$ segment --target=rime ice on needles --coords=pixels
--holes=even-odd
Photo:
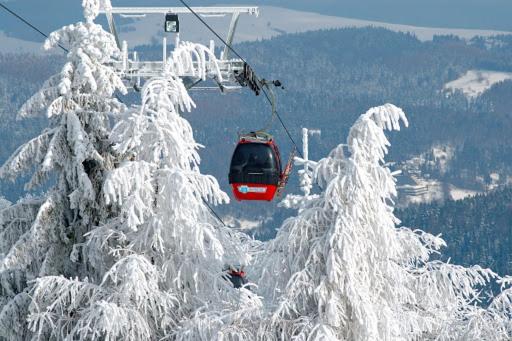
[[[93,22],[94,19],[98,16],[100,7],[100,1],[102,0],[83,0],[82,3],[84,18],[85,18],[87,22]],[[110,5],[110,0],[105,0],[102,2],[108,2]]]
[[[179,114],[189,112],[195,105],[180,78],[175,76],[175,70],[186,70],[202,76],[206,74],[206,55],[213,56],[204,46],[184,42],[179,45],[168,62],[169,68],[166,75],[149,80],[142,89],[142,106],[130,109],[112,130],[111,139],[115,143],[114,148],[123,160],[116,169],[108,173],[102,193],[106,203],[122,213],[90,233],[88,249],[105,249],[110,245],[111,251],[120,261],[135,254],[151,261],[158,274],[158,286],[153,290],[172,295],[174,302],[171,315],[167,311],[155,312],[158,319],[165,322],[158,326],[148,323],[151,337],[166,337],[180,339],[209,340],[219,333],[245,335],[242,321],[249,320],[252,315],[260,310],[261,304],[257,297],[249,294],[246,289],[234,290],[222,276],[222,269],[225,263],[248,262],[249,256],[241,240],[242,236],[220,225],[212,216],[204,202],[216,205],[229,201],[227,195],[221,191],[215,178],[199,173],[200,158],[197,150],[201,147],[194,139],[191,125]],[[120,282],[130,286],[134,279],[130,276],[123,276]],[[249,302],[243,310],[239,305],[241,298]],[[131,326],[140,329],[143,336],[145,324]],[[217,63],[216,59],[210,59],[207,63]],[[132,311],[139,311],[141,307],[132,307]],[[148,321],[145,316],[141,321]]]
[[[216,78],[219,82],[223,81],[219,66],[218,61],[213,51],[203,45],[184,41],[186,42],[180,42],[171,55],[167,63],[167,74],[178,74],[189,73],[198,78],[205,80],[207,76],[207,70],[210,69],[206,66],[211,66],[211,70],[215,73],[209,76]]]
[[[202,45],[182,41],[172,53],[161,76],[148,81],[143,88],[141,106],[127,109],[112,96],[116,90],[126,92],[121,79],[106,64],[119,53],[112,36],[93,23],[101,4],[100,0],[83,0],[85,23],[67,26],[51,34],[45,45],[47,49],[59,43],[69,46],[68,61],[20,110],[21,117],[45,112],[52,125],[39,136],[21,146],[0,170],[0,177],[12,179],[37,167],[28,187],[40,186],[52,172],[58,176],[57,184],[42,198],[27,197],[14,204],[0,200],[0,336],[10,340],[40,339],[107,340],[401,340],[431,339],[446,340],[480,339],[501,340],[512,338],[510,277],[501,279],[505,289],[486,310],[473,303],[479,300],[478,287],[497,275],[477,266],[467,268],[429,259],[445,244],[440,237],[400,226],[393,214],[393,199],[396,195],[394,173],[383,164],[389,143],[383,131],[399,129],[407,120],[402,110],[390,104],[371,109],[357,120],[348,137],[348,156],[342,144],[317,163],[298,159],[298,163],[306,166],[302,174],[303,196],[288,196],[286,206],[299,209],[298,214],[286,220],[275,239],[263,245],[220,225],[205,206],[229,202],[215,178],[200,173],[199,144],[194,140],[192,128],[179,112],[190,112],[195,106],[177,72],[223,80],[214,53]],[[250,264],[253,253],[258,255],[250,278],[260,285],[235,290],[223,276],[224,264]],[[326,189],[320,195],[310,195],[312,181]],[[119,121],[111,132],[108,115],[114,113]]]
[[[304,167],[298,171],[300,188],[304,194],[304,196],[288,194],[279,205],[280,206],[288,208],[292,208],[301,210],[307,207],[308,203],[318,198],[318,195],[310,195],[313,188],[313,179],[314,171],[317,166],[317,162],[309,160],[309,134],[320,134],[320,130],[309,130],[306,128],[302,128],[303,136],[303,158],[295,157],[295,165]]]
[[[2,240],[0,262],[1,290],[10,293],[2,298],[0,318],[0,334],[10,340],[25,340],[34,336],[43,339],[60,336],[69,320],[55,315],[48,319],[50,308],[37,326],[29,330],[27,323],[27,315],[52,306],[45,299],[35,295],[44,283],[50,283],[52,278],[84,276],[97,277],[102,270],[93,266],[87,254],[82,252],[85,235],[105,216],[112,214],[102,201],[100,194],[105,172],[113,167],[115,156],[108,142],[109,114],[124,111],[124,106],[112,97],[115,90],[126,91],[121,79],[105,64],[120,54],[112,36],[92,22],[99,3],[84,1],[87,22],[67,26],[51,34],[45,44],[45,48],[51,48],[60,43],[69,47],[67,61],[60,73],[51,77],[35,95],[24,104],[19,113],[21,117],[46,113],[50,126],[39,136],[21,146],[0,170],[0,177],[14,179],[36,169],[26,188],[36,187],[44,183],[52,173],[58,182],[41,198],[26,197],[19,202],[0,211]],[[67,313],[73,313],[76,320],[80,316],[69,307]],[[64,287],[50,286],[56,290],[64,290]]]
[[[442,337],[448,329],[450,337],[462,336],[471,312],[475,311],[472,303],[479,298],[478,288],[496,274],[478,267],[467,268],[430,260],[430,255],[445,244],[441,239],[424,232],[396,226],[400,223],[393,215],[393,199],[396,194],[395,180],[390,169],[383,165],[389,143],[383,130],[399,130],[401,121],[407,126],[407,120],[402,110],[390,104],[371,109],[360,117],[351,129],[348,138],[349,155],[345,157],[342,144],[334,149],[328,157],[318,162],[314,171],[315,180],[325,188],[325,192],[300,209],[298,216],[286,219],[275,240],[266,244],[265,251],[258,259],[260,294],[277,307],[261,325],[264,332],[275,331],[270,338],[306,340],[409,340]]]

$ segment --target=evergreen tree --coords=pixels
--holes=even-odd
[[[105,64],[119,54],[113,37],[93,22],[98,5],[84,0],[84,13],[86,22],[65,27],[51,34],[45,44],[47,50],[60,44],[69,47],[68,60],[60,72],[49,79],[38,93],[31,98],[21,109],[19,115],[25,117],[46,112],[51,125],[42,134],[21,146],[0,170],[1,177],[13,179],[35,168],[35,172],[26,187],[30,189],[43,184],[52,174],[56,174],[57,184],[41,198],[28,197],[2,210],[2,255],[0,262],[2,297],[2,310],[0,314],[0,334],[10,340],[24,340],[29,338],[27,319],[33,281],[44,277],[61,275],[71,277],[95,272],[86,256],[79,251],[87,233],[102,219],[110,214],[102,204],[101,189],[105,174],[113,165],[114,156],[108,140],[109,128],[109,114],[122,111],[124,106],[111,96],[117,90],[126,91],[121,79]],[[47,314],[48,322],[53,320]]]
[[[241,300],[256,312],[261,305],[257,297],[249,295],[248,289],[235,290],[223,275],[224,264],[249,263],[250,257],[243,244],[243,236],[230,231],[213,218],[207,206],[228,202],[228,196],[221,191],[215,178],[200,173],[198,150],[201,146],[195,142],[190,124],[180,115],[180,111],[189,111],[195,106],[177,72],[191,73],[205,80],[208,66],[213,65],[217,78],[222,78],[213,53],[201,45],[184,42],[178,45],[167,62],[167,68],[162,76],[149,80],[142,89],[142,105],[126,112],[112,131],[110,139],[117,157],[116,167],[105,174],[100,193],[102,209],[109,214],[98,215],[93,229],[86,232],[86,239],[78,248],[77,254],[86,268],[74,278],[59,276],[47,276],[37,279],[32,294],[29,319],[31,330],[41,338],[54,338],[67,337],[81,340],[100,339],[147,340],[158,338],[208,340],[223,335],[248,335],[241,322],[249,318],[248,309],[241,309]]]
[[[315,170],[315,180],[326,190],[317,198],[306,201],[298,215],[285,221],[275,240],[269,242],[259,260],[259,294],[276,307],[267,320],[263,321],[261,334],[270,339],[323,340],[406,340],[435,338],[451,327],[451,337],[461,336],[469,313],[473,311],[471,303],[479,298],[478,287],[495,274],[478,266],[467,268],[430,260],[430,256],[445,244],[442,239],[424,232],[396,226],[400,223],[393,214],[393,199],[396,195],[394,173],[383,164],[389,143],[384,134],[384,130],[400,130],[400,121],[408,125],[403,110],[389,104],[370,110],[359,118],[350,131],[348,139],[349,157],[345,157],[343,144],[334,149],[329,156],[318,163]]]
[[[42,197],[28,196],[13,205],[0,199],[0,336],[10,340],[40,339],[105,340],[404,340],[429,339],[452,340],[477,339],[501,340],[511,338],[511,289],[506,289],[485,309],[473,303],[480,299],[478,287],[497,275],[477,266],[467,268],[430,259],[446,243],[437,236],[403,227],[393,213],[393,200],[396,195],[394,173],[383,164],[389,143],[383,131],[400,129],[400,123],[408,124],[404,112],[391,104],[373,108],[359,118],[350,131],[347,145],[340,145],[319,163],[303,160],[302,186],[305,196],[290,196],[282,204],[299,210],[297,216],[287,219],[275,239],[263,245],[225,227],[212,217],[208,206],[229,202],[214,177],[201,174],[198,148],[189,123],[180,115],[195,107],[179,74],[186,73],[202,79],[223,79],[213,52],[202,45],[184,42],[177,45],[160,77],[149,80],[142,89],[142,104],[128,109],[112,97],[115,91],[126,92],[121,80],[107,64],[119,54],[113,37],[93,22],[100,8],[100,0],[83,0],[85,22],[65,27],[49,36],[46,48],[60,43],[69,46],[68,61],[60,73],[49,79],[40,91],[21,108],[21,117],[46,112],[51,125],[39,136],[21,146],[0,170],[1,177],[13,179],[36,168],[27,188],[38,187],[54,174],[58,183]],[[257,285],[234,289],[223,271],[226,265],[255,263]],[[325,189],[319,194],[311,194],[312,179]],[[118,121],[111,131],[109,114],[116,114]],[[512,283],[511,278],[502,278],[504,289]]]

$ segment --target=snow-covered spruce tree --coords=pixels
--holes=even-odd
[[[389,144],[383,130],[400,130],[400,121],[407,125],[407,120],[402,110],[390,104],[371,109],[360,117],[350,131],[348,139],[348,158],[344,154],[344,146],[340,145],[316,165],[315,179],[325,191],[317,198],[302,201],[301,210],[297,216],[286,220],[275,239],[266,245],[265,252],[255,261],[260,267],[259,294],[267,299],[269,305],[275,307],[267,320],[262,321],[259,335],[262,339],[307,340],[418,340],[464,338],[458,332],[474,310],[473,302],[478,299],[478,285],[483,284],[494,274],[477,266],[468,268],[430,260],[430,256],[445,244],[443,240],[427,233],[398,226],[399,222],[393,214],[393,199],[396,194],[394,174],[384,165],[384,158]],[[453,333],[444,333],[456,324],[460,327],[451,329]]]
[[[225,263],[245,263],[249,261],[248,253],[244,249],[243,237],[220,225],[212,216],[205,202],[215,205],[228,201],[227,195],[221,191],[214,177],[200,174],[198,149],[200,145],[194,141],[191,125],[178,113],[192,110],[194,104],[176,71],[193,73],[205,79],[208,64],[218,64],[212,53],[202,45],[181,42],[167,63],[168,69],[162,77],[149,80],[142,89],[142,105],[129,110],[114,128],[111,137],[116,151],[122,160],[117,167],[107,174],[102,193],[106,205],[119,214],[104,221],[87,235],[87,241],[82,248],[84,255],[101,276],[70,279],[55,276],[38,279],[33,295],[35,301],[31,306],[31,325],[34,331],[56,330],[52,336],[64,335],[78,340],[101,339],[143,340],[162,339],[195,340],[234,339],[250,339],[250,323],[241,323],[250,320],[251,314],[259,312],[260,300],[246,289],[234,290],[223,277],[222,269]]]
[[[464,307],[464,311],[463,318],[459,319],[448,325],[437,335],[438,339],[443,340],[484,340],[491,341],[512,340],[512,277],[508,276],[507,277],[498,279],[497,283],[501,284],[501,293],[494,297],[486,309],[479,305],[475,304]]]
[[[98,3],[84,1],[84,11],[86,22],[65,27],[51,34],[44,47],[48,49],[61,44],[69,47],[68,60],[61,72],[51,77],[43,86],[20,110],[21,117],[46,113],[51,125],[42,134],[21,146],[0,170],[0,177],[12,179],[36,169],[26,188],[30,189],[41,185],[53,173],[58,183],[41,198],[28,197],[0,212],[1,241],[0,276],[1,296],[0,335],[10,340],[25,340],[29,338],[27,319],[30,300],[29,291],[35,279],[51,275],[63,275],[68,277],[94,272],[88,260],[82,258],[75,248],[85,241],[84,235],[104,216],[108,216],[102,205],[101,188],[105,171],[112,168],[112,156],[108,141],[109,125],[108,114],[122,110],[123,105],[111,97],[116,90],[125,91],[122,81],[105,64],[119,53],[112,36],[93,23]]]

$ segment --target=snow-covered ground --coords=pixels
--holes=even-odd
[[[42,47],[43,43],[28,41],[23,40],[7,36],[3,31],[0,31],[0,53],[21,53],[26,52],[41,53],[45,53]]]
[[[442,202],[448,199],[455,200],[461,200],[466,198],[475,196],[483,192],[479,191],[457,187],[452,184],[446,184],[435,179],[428,179],[418,176],[412,176],[413,184],[401,185],[399,188],[400,197],[399,207],[405,207],[411,204],[429,203],[439,201],[437,202]]]
[[[404,207],[412,204],[429,203],[437,201],[444,201],[446,197],[444,192],[442,183],[434,179],[427,179],[417,176],[411,176],[410,179],[414,184],[410,184],[399,186],[399,190],[401,197],[399,206]]]
[[[224,216],[223,219],[226,225],[231,226],[231,227],[245,231],[254,231],[260,228],[265,219],[259,220],[251,220],[229,216]]]
[[[410,32],[414,34],[421,40],[431,40],[434,35],[450,34],[469,39],[475,36],[490,36],[498,34],[511,34],[512,32],[507,32],[487,30],[476,30],[421,27],[339,17],[269,6],[261,6],[259,17],[243,15],[240,20],[235,38],[235,42],[253,41],[262,39],[266,39],[288,33],[304,32],[314,30],[350,27],[365,27],[370,26],[387,28],[394,31],[403,32]],[[135,46],[151,44],[160,44],[163,36],[163,19],[161,15],[148,15],[142,18],[132,18],[128,20],[117,20],[121,39],[128,41],[130,46]],[[206,43],[214,36],[191,15],[182,15],[180,19],[181,35],[182,39]],[[15,51],[18,45],[36,52],[40,52],[40,44],[7,37],[0,33],[0,51]],[[224,17],[208,17],[204,19],[219,33],[226,34],[229,26],[230,16]],[[172,34],[167,37],[172,38]]]
[[[239,42],[266,39],[286,33],[296,33],[314,30],[353,27],[365,27],[369,26],[384,27],[394,31],[414,33],[420,40],[431,40],[434,35],[450,34],[469,39],[475,36],[489,36],[502,33],[506,34],[511,32],[479,30],[432,28],[420,27],[330,16],[309,12],[292,10],[284,8],[268,6],[261,6],[259,17],[249,16],[243,16],[239,23],[235,41]],[[162,34],[162,18],[158,15],[149,15],[143,18],[134,19],[133,23],[122,25],[122,39],[126,39],[132,45],[146,44],[150,41],[160,41]],[[181,16],[182,39],[207,42],[213,36],[203,26],[198,24],[197,19],[189,15]],[[227,31],[230,17],[212,17],[206,19],[218,33]]]
[[[449,185],[450,198],[453,200],[461,200],[466,198],[475,196],[482,193],[474,190],[465,189],[459,188],[453,185]]]
[[[487,90],[491,88],[493,85],[506,80],[512,79],[512,73],[481,70],[469,70],[461,77],[451,82],[447,83],[444,87],[447,92],[460,91],[469,99],[475,98],[479,96]]]

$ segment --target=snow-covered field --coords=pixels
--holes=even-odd
[[[461,91],[464,95],[470,99],[478,97],[487,90],[491,88],[493,85],[506,80],[512,79],[512,73],[481,70],[469,70],[461,77],[451,82],[447,83],[444,87],[445,90],[449,92],[457,91]]]
[[[421,40],[431,40],[434,35],[450,34],[469,39],[475,36],[490,36],[498,34],[512,34],[503,31],[435,28],[421,27],[339,17],[269,6],[261,6],[259,17],[243,15],[240,20],[235,38],[235,42],[253,41],[261,39],[266,39],[288,33],[296,33],[314,30],[350,27],[365,27],[370,26],[381,27],[400,32],[410,32],[414,34]],[[159,15],[148,15],[142,18],[130,18],[130,20],[117,19],[121,39],[128,40],[130,47],[149,44],[160,44],[163,36],[163,18]],[[180,17],[181,35],[182,39],[205,43],[212,39],[212,34],[191,15],[183,15]],[[2,53],[16,51],[18,46],[39,53],[41,44],[8,37],[0,32],[0,43]],[[224,17],[209,17],[205,18],[218,33],[226,34],[229,26],[230,16]]]
[[[257,229],[261,228],[262,223],[266,219],[259,220],[255,220],[241,219],[236,217],[230,216],[225,216],[224,218],[223,216],[223,221],[229,226],[240,230],[247,231],[257,230]]]
[[[3,31],[0,31],[0,53],[20,53],[25,52],[44,53],[42,46],[42,41],[41,43],[23,40],[7,36]]]
[[[421,177],[413,176],[412,179],[415,184],[404,185],[400,186],[399,189],[401,197],[400,203],[400,207],[405,207],[411,204],[429,203],[436,202],[442,202],[448,199],[455,200],[460,200],[478,195],[483,193],[475,190],[456,187],[452,184],[446,184],[440,181],[433,179],[426,179]]]
[[[489,36],[502,33],[506,34],[511,32],[504,32],[481,30],[473,30],[419,27],[347,18],[323,15],[316,13],[292,10],[284,8],[268,6],[261,6],[259,17],[249,16],[243,16],[239,22],[235,42],[252,41],[260,39],[266,39],[286,33],[296,33],[314,30],[353,27],[365,27],[369,26],[384,27],[394,31],[414,33],[420,40],[431,40],[434,35],[450,34],[470,39],[475,36]],[[126,39],[133,45],[145,44],[149,41],[160,41],[162,21],[161,16],[155,15],[135,19],[134,23],[122,25],[122,39]],[[197,19],[189,15],[181,17],[183,30],[182,39],[205,42],[213,36],[201,25],[197,25]],[[227,31],[230,17],[221,18],[212,17],[206,18],[216,31],[221,32]]]
[[[459,188],[455,186],[450,184],[449,187],[450,196],[452,200],[461,200],[466,198],[475,196],[479,194],[481,194],[481,192],[476,191],[472,190]]]
[[[444,174],[449,170],[451,161],[455,154],[455,148],[449,144],[443,145],[433,145],[429,152],[421,154],[406,161],[399,168],[403,169],[403,174],[400,179],[399,192],[400,195],[399,202],[400,207],[405,207],[411,204],[438,202],[442,202],[446,200],[460,200],[477,195],[483,192],[472,189],[458,187],[454,185],[435,178],[430,174],[424,174],[422,170],[423,166],[438,170],[440,174]],[[496,172],[490,175],[494,186],[496,187],[500,177]],[[483,176],[480,182],[484,182]],[[493,189],[489,186],[489,190]]]

